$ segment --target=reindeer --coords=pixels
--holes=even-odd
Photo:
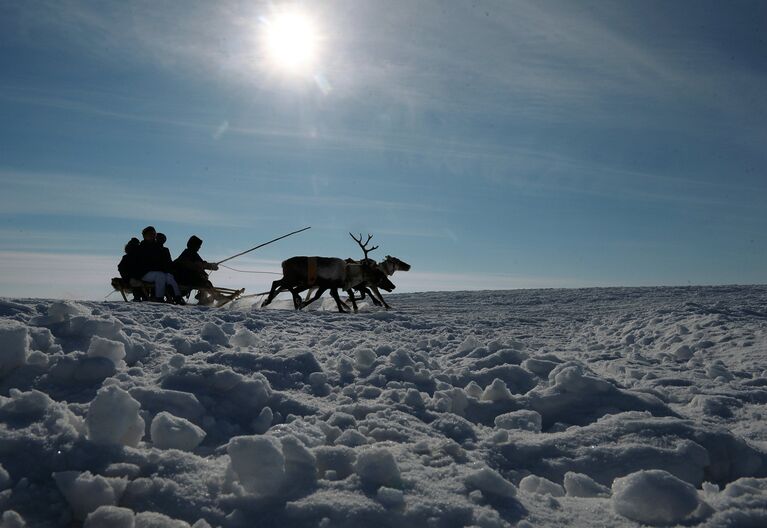
[[[355,297],[353,293],[347,292],[356,312],[356,301],[364,300],[367,294],[376,306],[384,306],[387,310],[391,308],[384,299],[378,288],[391,292],[395,287],[388,279],[396,270],[406,271],[410,270],[410,265],[399,259],[388,254],[383,262],[378,263],[372,259],[368,258],[368,254],[380,246],[367,247],[373,237],[369,233],[367,240],[363,243],[361,233],[357,239],[351,232],[350,237],[359,245],[363,252],[363,259],[359,261],[350,258],[344,259],[349,266],[364,265],[368,275],[367,280],[352,288],[360,294],[360,297]],[[315,292],[314,288],[310,288],[306,295],[303,306],[317,299],[322,293],[312,296]],[[391,289],[383,286],[391,284]],[[382,273],[374,272],[375,268]]]
[[[368,258],[368,254],[379,247],[367,248],[373,235],[368,235],[366,242],[362,244],[362,234],[358,239],[349,233],[362,249],[365,257],[360,261],[325,257],[309,257],[303,256],[293,257],[282,262],[283,278],[274,282],[266,300],[262,303],[262,307],[267,306],[281,291],[290,291],[293,297],[295,309],[301,309],[318,299],[325,291],[329,290],[337,305],[340,312],[349,307],[338,297],[338,288],[347,291],[355,313],[358,309],[355,301],[364,299],[367,292],[375,304],[389,308],[378,288],[391,292],[396,286],[387,278],[397,270],[409,270],[411,266],[394,257],[388,256],[380,264]],[[299,293],[308,289],[309,291],[302,303]],[[353,289],[361,293],[361,298],[355,298]],[[372,293],[370,289],[374,291],[377,297]]]
[[[353,289],[360,291],[368,285],[375,287],[379,287],[389,292],[394,290],[395,286],[388,278],[384,272],[379,269],[375,264],[372,266],[366,263],[349,262],[348,258],[345,262],[346,266],[346,287],[343,288],[348,295],[353,307],[355,314],[358,310]],[[335,298],[340,311],[343,311],[339,303],[339,299],[334,296],[337,295],[337,291],[330,286],[326,285],[318,287],[312,298],[310,289],[306,299],[300,306],[302,308],[317,300],[326,290],[331,289],[331,295]],[[341,300],[341,304],[346,305]]]
[[[373,284],[391,292],[395,287],[388,279],[384,272],[375,267],[363,264],[350,264],[339,258],[296,256],[282,262],[283,277],[273,283],[267,299],[262,303],[262,307],[267,306],[281,291],[290,291],[293,297],[295,310],[301,309],[320,297],[325,291],[330,290],[330,294],[334,299],[340,312],[348,311],[348,308],[338,295],[338,289],[342,289],[349,293],[355,313],[357,306],[351,289],[363,284]],[[302,302],[299,292],[315,287],[319,289],[313,298]]]
[[[374,246],[368,249],[367,246],[373,236],[369,234],[365,244],[362,243],[362,233],[357,239],[351,232],[349,234],[361,248],[364,254],[363,261],[356,261],[352,259],[345,259],[348,264],[358,263],[377,268],[387,277],[392,275],[396,270],[409,271],[411,266],[398,258],[387,255],[385,259],[379,263],[372,259],[368,259],[368,254],[380,246]],[[379,306],[383,305],[387,310],[392,307],[386,302],[378,289],[382,284],[371,281],[354,288],[362,295],[357,299],[353,295],[349,297],[354,305],[357,301],[364,300],[367,293],[375,305]]]

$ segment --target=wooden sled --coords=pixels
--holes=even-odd
[[[179,285],[182,295],[188,299],[191,295],[192,291],[197,290],[199,294],[200,305],[207,306],[221,307],[238,298],[244,293],[245,289],[234,289],[218,287],[208,288],[199,288],[183,285]],[[120,293],[124,300],[128,303],[128,298],[126,294],[132,294],[134,290],[139,289],[145,298],[147,298],[153,295],[154,283],[133,279],[127,280],[117,277],[111,279],[111,286]]]

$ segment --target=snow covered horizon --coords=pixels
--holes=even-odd
[[[767,286],[691,286],[410,293],[386,296],[395,309],[387,312],[363,303],[359,314],[338,314],[330,298],[297,313],[282,296],[273,309],[259,309],[259,297],[246,298],[222,309],[141,303],[0,298],[0,507],[3,526],[168,527],[389,527],[671,526],[742,527],[767,525]]]

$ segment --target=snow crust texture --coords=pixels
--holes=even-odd
[[[305,313],[282,309],[293,301],[275,301],[277,309],[261,310],[246,298],[221,309],[113,302],[109,303],[0,298],[0,527],[52,527],[385,527],[638,526],[767,527],[767,287],[738,287],[557,290],[391,295],[391,312],[362,303],[360,314],[336,314],[332,299]]]

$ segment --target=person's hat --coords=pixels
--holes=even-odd
[[[201,239],[194,235],[192,235],[189,239],[187,243],[187,248],[194,249],[199,249],[201,246],[203,241]]]
[[[140,242],[137,238],[133,237],[129,241],[124,248],[126,253],[139,247],[140,243]]]

